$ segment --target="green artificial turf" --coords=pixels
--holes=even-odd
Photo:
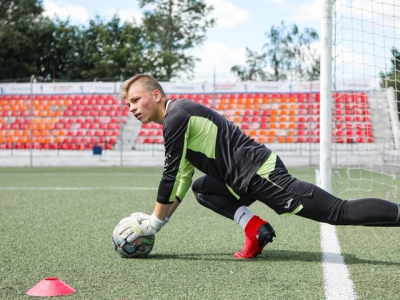
[[[0,260],[0,299],[31,299],[25,294],[28,290],[46,277],[58,277],[76,290],[74,294],[63,297],[67,299],[230,299],[324,299],[324,285],[322,272],[319,227],[318,223],[296,217],[280,217],[267,207],[259,203],[253,205],[252,210],[271,222],[276,230],[277,237],[256,260],[235,260],[231,254],[241,248],[244,240],[243,232],[237,224],[206,209],[198,204],[190,191],[166,227],[157,234],[154,248],[147,259],[122,259],[113,249],[111,235],[113,229],[120,219],[136,211],[151,213],[154,206],[155,198],[162,168],[3,168],[0,174]],[[387,294],[395,296],[399,275],[400,256],[396,248],[399,243],[397,229],[383,229],[343,227],[338,230],[345,259],[349,267],[356,291],[364,299],[395,299],[395,297],[384,298]],[[314,181],[314,169],[293,169],[293,175],[308,181]]]

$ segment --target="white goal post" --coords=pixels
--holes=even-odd
[[[325,0],[323,6],[321,21],[321,62],[320,69],[321,67],[320,90],[320,186],[328,192],[332,192],[331,177],[331,126],[332,78],[331,76],[332,70],[332,0]]]
[[[397,186],[396,179],[400,172],[400,135],[398,110],[400,98],[400,4],[394,0],[324,0],[321,22],[321,81],[320,138],[320,183],[322,188],[335,193],[339,197],[348,199],[369,196],[391,199],[397,198]]]

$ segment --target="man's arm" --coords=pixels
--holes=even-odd
[[[163,220],[166,218],[170,218],[180,203],[181,202],[177,199],[175,199],[175,201],[171,204],[162,204],[158,202],[157,201],[153,213],[158,219]]]
[[[130,226],[128,231],[125,227],[123,233],[124,238],[129,242],[131,242],[141,235],[149,235],[154,234],[160,230],[168,221],[180,203],[181,202],[177,199],[172,203],[164,204],[157,202],[156,203],[154,211],[151,216],[141,213],[134,213],[130,215],[137,218],[135,219],[140,219],[140,223],[135,220],[133,221],[134,225]],[[140,228],[143,232],[138,232],[133,228],[137,228],[137,223],[139,223]]]

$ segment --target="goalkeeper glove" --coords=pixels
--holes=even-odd
[[[125,240],[130,243],[140,236],[152,235],[158,232],[168,221],[168,219],[162,221],[155,216],[154,213],[150,216],[146,214],[142,213],[133,213],[130,217],[124,218],[121,222],[121,229],[120,234],[123,238]]]

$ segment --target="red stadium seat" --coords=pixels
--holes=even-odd
[[[164,143],[164,139],[162,138],[155,138],[153,141],[154,143],[159,144],[163,144]]]
[[[143,142],[143,143],[148,144],[153,142],[153,139],[151,138],[145,138]]]

